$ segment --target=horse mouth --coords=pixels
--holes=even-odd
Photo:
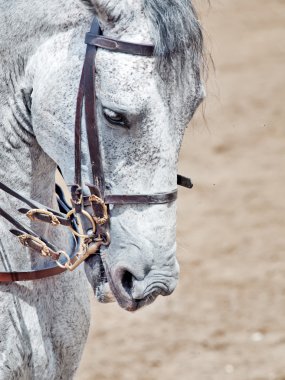
[[[85,262],[85,272],[94,292],[97,299],[100,303],[108,303],[117,301],[120,306],[124,309],[128,311],[133,312],[139,309],[152,303],[156,299],[158,295],[162,294],[161,292],[157,292],[147,296],[142,299],[135,299],[131,297],[131,295],[124,291],[117,283],[118,278],[113,278],[109,269],[104,259],[104,254],[97,254],[89,257]]]
[[[161,289],[150,293],[141,299],[134,299],[129,292],[125,290],[120,278],[115,275],[112,276],[107,264],[106,264],[104,252],[89,257],[85,262],[85,272],[92,287],[97,300],[101,303],[117,302],[125,310],[133,312],[152,303],[159,295],[168,295]]]
[[[87,276],[88,280],[92,287],[94,292],[97,299],[100,303],[106,303],[115,302],[116,300],[110,288],[107,278],[106,273],[100,253],[89,257],[85,262],[85,272]]]
[[[122,284],[121,278],[115,274],[112,275],[110,270],[104,259],[104,255],[102,255],[102,260],[108,282],[108,287],[112,293],[115,299],[121,307],[127,311],[134,312],[141,308],[150,304],[160,295],[166,295],[163,290],[159,290],[152,292],[141,299],[137,299],[133,298],[129,291],[126,290]]]

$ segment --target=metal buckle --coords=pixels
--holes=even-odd
[[[67,261],[64,265],[59,262],[59,260],[56,261],[56,263],[59,267],[63,269],[68,269],[66,268],[72,265],[71,262],[71,260],[67,253],[64,251],[60,251],[58,252],[61,256],[61,253],[67,260]]]
[[[102,239],[101,245],[106,246],[108,246],[110,244],[111,240],[110,233],[106,231],[105,231],[103,236],[101,235],[100,234],[100,239]]]

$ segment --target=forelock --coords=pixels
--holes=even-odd
[[[192,0],[140,0],[149,23],[151,35],[155,48],[155,55],[157,58],[157,64],[160,75],[166,79],[175,74],[176,79],[182,82],[188,81],[191,72],[191,77],[199,87],[201,80],[201,74],[205,66],[205,62],[204,45],[202,29],[195,10]],[[80,0],[86,4],[94,11],[94,0]],[[107,0],[105,4],[110,4]],[[114,2],[110,1],[111,5]]]
[[[193,72],[195,81],[199,83],[201,79],[201,71],[204,66],[204,47],[202,30],[195,10],[191,0],[144,0],[144,6],[146,15],[150,21],[151,31],[153,37],[153,41],[155,45],[155,53],[158,58],[158,66],[162,75],[168,75],[170,70],[175,69],[177,77],[184,81],[189,75],[189,69]]]

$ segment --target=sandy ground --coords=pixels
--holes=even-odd
[[[285,189],[285,134],[284,79],[285,37],[284,28],[285,0],[226,0],[212,1],[212,9],[207,8],[200,0],[201,18],[208,35],[208,43],[215,61],[216,73],[210,72],[205,114],[207,125],[199,112],[187,132],[180,161],[181,172],[192,176],[195,187],[191,192],[180,190],[178,209],[178,255],[181,265],[181,278],[176,292],[170,297],[158,299],[153,305],[135,314],[128,314],[115,305],[93,305],[93,324],[76,380],[228,380],[285,380]]]

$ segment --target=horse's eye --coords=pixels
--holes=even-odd
[[[106,120],[112,125],[114,125],[128,128],[128,123],[126,117],[123,115],[107,108],[103,108],[103,114]]]

